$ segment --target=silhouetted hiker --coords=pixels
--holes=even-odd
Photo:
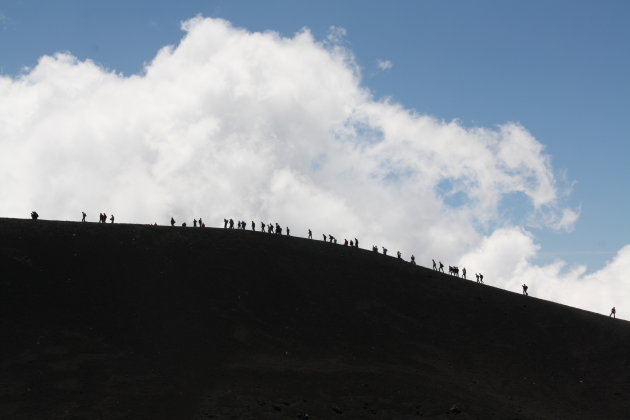
[[[444,266],[442,262],[440,260],[439,264],[439,268],[438,271],[442,271],[440,272],[444,273]]]
[[[174,226],[176,222],[172,216],[170,223],[171,223],[171,226]]]
[[[323,234],[323,239],[325,243],[327,240],[327,238],[325,234]]]
[[[107,221],[107,217],[106,213],[103,213],[103,223],[106,223]]]
[[[387,255],[387,251],[389,251],[384,247],[382,247],[383,253],[385,255]]]
[[[378,252],[378,247],[375,245],[373,245],[372,250],[374,252]]]
[[[234,225],[234,223],[233,219],[229,219],[229,228],[232,229],[233,229]]]
[[[185,222],[183,222],[181,226],[184,227],[186,227],[187,226]]]
[[[287,236],[290,236],[290,230],[288,226],[287,225],[286,231],[287,229]]]
[[[82,222],[85,222],[86,220],[86,216],[87,216],[85,212],[82,212]]]
[[[431,267],[435,270],[437,270],[437,268],[436,263],[434,259],[432,259],[433,266]]]
[[[412,254],[411,258],[409,259],[411,259],[411,263],[414,265],[416,265],[415,258],[416,257]]]
[[[282,229],[281,227],[277,222],[275,226],[275,231],[277,235],[281,235],[282,233]]]
[[[616,308],[614,307],[612,307],[611,312],[609,316],[610,317],[616,318]]]
[[[359,242],[357,238],[355,238],[355,239],[355,247],[358,248],[359,244],[358,246]]]
[[[352,240],[350,240],[350,245],[349,243],[350,247],[354,247],[354,244]]]
[[[255,223],[253,220],[251,223],[252,229],[252,231],[255,231]]]
[[[197,227],[197,221],[195,218],[193,221],[193,227]]]
[[[205,227],[205,225],[202,221],[202,217],[201,219],[200,217],[198,223],[199,227]]]
[[[37,220],[39,216],[37,212],[32,210],[31,215],[32,220]]]
[[[110,218],[110,222],[113,224],[115,219],[113,213]]]
[[[270,233],[274,233],[274,227],[270,222],[268,225],[268,232]]]
[[[311,229],[308,229],[308,239],[312,239],[312,233]]]
[[[224,219],[224,228],[227,228],[228,222],[228,220],[226,219]]]
[[[525,284],[523,284],[522,287],[523,291],[523,295],[528,296],[527,289],[528,291],[528,286]]]
[[[483,276],[480,272],[479,275],[479,279],[480,283],[484,284],[483,283]]]
[[[466,279],[466,271],[465,266],[462,270],[462,274],[464,279]]]
[[[479,284],[479,274],[475,273],[476,279],[476,280]]]
[[[333,243],[333,239],[334,239],[332,235],[329,234],[328,237],[329,235],[329,242],[332,243]]]
[[[397,251],[397,258],[400,259],[401,259],[401,252],[399,251]]]
[[[348,240],[346,239],[344,239],[344,246],[348,246]]]

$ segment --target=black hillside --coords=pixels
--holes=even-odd
[[[456,278],[369,251],[305,239],[238,230],[0,219],[0,419],[120,419],[303,418],[307,412],[310,419],[363,418],[543,419],[630,419],[630,323]]]

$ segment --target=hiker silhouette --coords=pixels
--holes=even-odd
[[[32,220],[37,220],[39,216],[37,212],[32,210],[31,215]]]
[[[479,282],[483,284],[484,283],[483,280],[483,276],[480,272],[479,275]]]
[[[436,263],[434,259],[432,259],[432,264],[433,264],[432,268],[435,270],[437,270],[437,268]]]
[[[411,262],[414,266],[415,264],[416,266],[415,258],[416,257],[412,254],[411,258],[410,256]]]
[[[348,240],[346,239],[344,239],[344,246],[347,246],[348,244]]]
[[[308,239],[312,239],[312,233],[311,229],[308,229]]]
[[[234,228],[234,221],[233,219],[229,219],[229,228],[232,229]]]
[[[610,317],[616,318],[616,308],[614,307],[612,307],[611,312],[609,316]]]
[[[438,271],[442,271],[440,272],[444,273],[444,266],[442,262],[440,260],[439,263],[439,267]]]
[[[228,224],[228,220],[226,219],[224,219],[224,228],[227,228]]]
[[[387,255],[387,251],[389,251],[384,247],[382,247],[383,253],[385,255]]]
[[[286,231],[286,235],[289,236],[290,236],[290,230],[288,226],[287,225]]]
[[[464,279],[466,279],[466,270],[465,266],[462,270],[462,274]]]
[[[197,227],[197,220],[195,219],[193,219],[193,227]]]
[[[357,238],[355,238],[355,247],[358,248],[359,246],[359,242]]]
[[[400,251],[397,251],[397,258],[400,259],[401,259],[401,255],[402,255]]]
[[[170,223],[171,223],[171,226],[174,226],[176,222],[172,216]]]
[[[113,224],[115,219],[113,213],[110,218],[110,222]]]
[[[325,234],[323,234],[323,239],[325,243],[327,240],[327,238]]]
[[[528,287],[526,284],[523,284],[522,287],[523,291],[523,295],[528,296],[528,291],[527,293]]]
[[[85,212],[82,212],[82,222],[86,222],[86,216],[87,216]]]
[[[253,220],[251,223],[252,231],[255,231],[255,223]]]

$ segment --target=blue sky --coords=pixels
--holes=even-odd
[[[398,1],[394,2],[338,1],[182,1],[56,1],[52,2],[0,0],[0,71],[6,76],[16,77],[35,65],[40,57],[65,50],[81,60],[90,59],[108,69],[128,75],[143,73],[143,66],[165,45],[176,45],[182,38],[181,22],[197,15],[222,18],[251,32],[274,31],[288,38],[308,27],[316,40],[325,40],[332,26],[345,29],[342,45],[352,52],[361,70],[362,84],[378,99],[387,97],[408,109],[446,121],[457,120],[465,127],[491,127],[510,122],[520,123],[545,147],[557,179],[573,189],[562,198],[567,206],[580,209],[580,217],[571,232],[529,226],[541,248],[535,259],[542,264],[561,258],[571,264],[587,264],[590,271],[600,268],[630,241],[630,211],[628,158],[630,145],[630,24],[630,1]],[[521,199],[507,197],[503,212],[521,217]],[[392,68],[380,70],[377,60],[389,61]]]

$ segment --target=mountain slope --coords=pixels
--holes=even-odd
[[[298,238],[235,230],[0,219],[0,330],[2,335],[0,381],[0,418],[113,419],[301,418],[305,412],[314,418],[617,419],[628,418],[630,326],[627,322],[455,278],[369,251]]]

